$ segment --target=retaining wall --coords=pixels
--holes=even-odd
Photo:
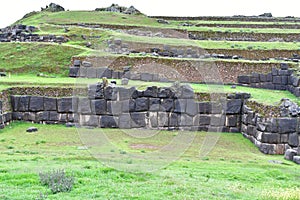
[[[288,64],[282,63],[280,69],[274,68],[273,67],[271,72],[266,74],[262,73],[253,73],[250,75],[244,75],[238,76],[238,83],[239,85],[248,86],[256,88],[272,89],[279,90],[287,90],[294,94],[295,96],[299,97],[300,95],[300,86],[299,84],[300,80],[298,76],[294,75],[293,74],[294,70],[288,68]]]
[[[286,150],[292,148],[296,149],[299,145],[299,123],[300,117],[272,117],[268,118],[263,116],[256,112],[246,105],[244,105],[243,109],[241,130],[242,134],[258,147],[260,151],[266,154],[284,154]]]
[[[38,123],[60,123],[73,122],[83,126],[87,126],[107,128],[147,128],[196,130],[207,131],[230,132],[240,132],[240,123],[241,111],[244,99],[249,98],[249,94],[238,94],[225,96],[225,101],[203,102],[196,102],[194,99],[194,93],[192,89],[187,86],[182,86],[174,91],[172,88],[165,88],[149,87],[144,91],[139,91],[134,88],[124,88],[110,87],[103,88],[100,84],[89,85],[88,97],[77,97],[55,98],[36,96],[11,96],[12,108],[13,108],[12,119],[17,120],[32,121]]]

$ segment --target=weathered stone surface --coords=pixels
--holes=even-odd
[[[279,118],[278,121],[278,125],[279,133],[288,133],[295,132],[297,127],[297,119],[295,118]]]
[[[36,118],[37,122],[46,121],[50,120],[49,119],[49,112],[47,111],[42,111],[44,112],[39,112],[36,114]]]
[[[280,134],[276,133],[266,133],[266,132],[262,134],[261,142],[263,143],[276,144],[280,143]]]
[[[160,109],[160,99],[158,98],[149,98],[149,111],[159,111]]]
[[[162,99],[161,101],[161,105],[160,110],[163,111],[169,112],[174,110],[174,103],[173,99]]]
[[[276,154],[276,146],[275,144],[271,144],[261,143],[261,144],[259,148],[262,153],[267,154]]]
[[[59,114],[59,122],[63,122],[63,123],[67,122],[67,114],[63,113],[61,114]]]
[[[106,100],[113,100],[113,101],[117,100],[118,93],[117,89],[109,86],[105,88],[104,91],[104,96]]]
[[[238,116],[236,115],[228,115],[227,114],[226,119],[225,125],[228,127],[236,127],[238,124],[238,118],[237,120]]]
[[[126,78],[122,78],[121,83],[121,85],[128,85],[129,81],[130,80]]]
[[[16,110],[21,111],[28,111],[30,97],[28,96],[20,96],[19,98],[18,105],[18,109]]]
[[[106,100],[102,99],[96,99],[98,100],[93,100],[91,101],[91,105],[92,113],[94,114],[101,115],[106,114],[107,107]]]
[[[158,113],[156,112],[149,112],[149,126],[150,128],[154,128],[158,127]]]
[[[107,101],[107,112],[111,115],[115,115],[113,116],[120,115],[122,112],[122,102],[118,101]]]
[[[169,113],[165,112],[158,112],[158,126],[161,127],[167,127],[169,123]]]
[[[55,122],[59,121],[59,113],[58,113],[55,111],[50,111],[49,114],[49,121],[55,121]]]
[[[169,116],[169,127],[178,127],[178,125],[180,122],[180,115],[176,113],[170,113]]]
[[[229,114],[237,114],[241,113],[242,101],[241,99],[232,99],[227,101],[226,109],[226,113]]]
[[[296,164],[300,164],[300,156],[295,156],[294,155],[293,160]]]
[[[201,126],[206,125],[210,125],[211,119],[212,118],[208,115],[199,115],[199,125]]]
[[[170,88],[159,88],[158,93],[158,97],[161,98],[173,98],[175,95],[174,91]]]
[[[89,67],[88,69],[87,67],[87,73],[86,77],[89,78],[97,78],[97,68],[93,67]]]
[[[132,124],[131,124],[133,128],[137,128],[146,127],[146,113],[140,112],[133,112],[135,113],[131,113]]]
[[[210,114],[212,110],[212,106],[210,102],[199,102],[198,106],[200,107],[198,109],[200,114]]]
[[[250,77],[248,76],[238,76],[238,83],[245,84],[250,84]]]
[[[29,111],[35,111],[33,112],[40,111],[44,110],[44,99],[43,97],[35,96],[31,96],[30,98],[29,107]]]
[[[193,100],[195,99],[187,99],[186,102],[186,113],[192,116],[196,116],[194,115],[198,114],[199,110],[198,112],[199,107],[198,104]]]
[[[57,110],[57,100],[56,98],[44,97],[44,110],[47,111],[53,111]]]
[[[57,108],[59,109],[57,109],[59,113],[68,113],[73,112],[72,99],[72,97],[68,97],[66,98],[61,98],[57,99]]]
[[[144,81],[149,81],[147,82],[153,81],[153,74],[147,73],[141,73],[141,80]]]
[[[135,111],[139,112],[140,111],[148,111],[149,107],[149,102],[148,98],[143,97],[141,98],[137,98],[135,101]]]
[[[174,112],[177,113],[184,113],[185,111],[187,102],[186,99],[175,99],[174,104]]]
[[[151,86],[153,87],[147,87],[147,88],[144,92],[144,96],[147,97],[153,97],[154,98],[158,96],[158,88],[155,86]]]
[[[180,89],[181,89],[181,94],[180,98],[185,99],[194,99],[194,92],[191,86],[189,85],[182,85]]]
[[[70,67],[69,72],[69,77],[77,77],[80,75],[79,71],[80,73],[80,68],[78,67]]]
[[[290,146],[295,147],[299,145],[299,140],[298,133],[291,133],[293,134],[289,134],[288,143]]]
[[[285,159],[293,161],[294,156],[298,155],[297,154],[297,151],[292,149],[287,149],[284,155],[284,157]]]
[[[182,114],[180,115],[179,126],[193,126],[193,117],[190,116],[186,114]]]
[[[126,129],[130,129],[131,127],[131,117],[129,113],[124,113],[120,115],[119,118],[119,128]]]
[[[74,60],[74,66],[79,67],[80,67],[81,63],[81,61],[79,60]]]
[[[91,109],[90,100],[87,98],[79,98],[78,105],[78,113],[85,114],[89,114],[91,113]]]
[[[224,126],[225,124],[225,115],[220,114],[218,115],[212,115],[211,118],[210,125],[215,126]]]
[[[118,118],[114,116],[110,116],[104,115],[105,116],[101,116],[100,119],[100,124],[101,128],[117,128],[118,126],[118,120],[119,120]]]

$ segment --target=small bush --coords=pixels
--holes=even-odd
[[[39,173],[40,179],[41,184],[44,185],[48,186],[51,190],[53,194],[55,194],[61,192],[67,192],[71,191],[72,188],[74,183],[74,177],[67,177],[64,170],[59,170],[55,171],[55,170],[51,172]]]

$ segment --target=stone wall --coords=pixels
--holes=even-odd
[[[76,77],[85,78],[101,78],[105,77],[109,79],[113,78],[114,79],[120,79],[124,78],[132,80],[138,80],[150,82],[168,82],[169,80],[163,77],[162,77],[158,74],[143,72],[142,73],[130,71],[130,67],[128,66],[123,67],[123,70],[114,70],[107,67],[93,67],[93,63],[86,61],[81,62],[80,60],[75,60],[73,65],[69,70],[69,77],[78,78]]]
[[[3,103],[4,102],[0,101],[0,129],[3,129],[7,123],[9,123],[12,119],[12,113],[8,112],[3,112]]]
[[[36,27],[32,26],[28,26],[20,24],[21,25],[17,25],[10,27],[0,29],[0,42],[50,42],[61,43],[66,42],[69,40],[67,38],[63,36],[47,35],[41,35],[32,33],[36,30]]]
[[[190,39],[199,40],[214,40],[241,41],[266,41],[273,42],[277,41],[282,42],[298,42],[300,41],[300,37],[298,33],[288,33],[290,34],[284,33],[265,33],[245,32],[228,32],[230,31],[225,32],[201,31],[203,32],[197,31],[189,31],[189,37]]]
[[[250,98],[248,94],[233,94],[225,96],[225,100],[221,101],[203,102],[198,102],[194,100],[194,92],[190,87],[185,85],[177,88],[165,88],[149,87],[143,91],[139,91],[134,88],[111,87],[111,86],[103,88],[101,84],[89,85],[88,96],[82,97],[76,97],[54,98],[38,96],[11,96],[12,107],[13,109],[12,116],[13,120],[17,120],[32,121],[38,123],[49,123],[47,124],[73,122],[83,126],[87,126],[107,128],[142,128],[167,129],[171,130],[176,129],[226,132],[240,132],[240,121],[241,111],[244,99]]]
[[[241,130],[242,134],[258,147],[260,151],[266,154],[284,154],[287,149],[297,149],[299,145],[299,122],[300,118],[298,117],[284,116],[286,117],[265,117],[246,105],[244,105],[242,115],[242,123]]]
[[[239,85],[248,86],[256,88],[260,88],[276,90],[287,90],[294,94],[295,96],[299,97],[300,95],[300,86],[299,84],[300,80],[298,76],[293,74],[294,70],[288,68],[288,65],[285,63],[281,63],[281,65],[280,69],[274,68],[273,68],[271,72],[266,74],[260,73],[253,73],[250,75],[244,75],[238,76],[238,83]]]

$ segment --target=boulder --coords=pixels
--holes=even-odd
[[[57,4],[53,3],[49,3],[51,4],[48,6],[45,7],[47,8],[42,8],[42,11],[54,12],[58,12],[65,11],[65,9],[61,6]]]
[[[295,156],[294,155],[293,160],[296,164],[300,164],[300,156]]]
[[[121,83],[121,85],[128,85],[129,81],[130,80],[126,78],[122,78]]]
[[[293,160],[293,157],[297,155],[297,151],[292,149],[287,149],[284,155],[284,158],[288,160]]]
[[[38,130],[38,128],[34,127],[30,127],[25,131],[28,132],[37,132]]]
[[[162,19],[157,19],[157,22],[163,24],[168,24],[170,23],[166,20]]]

